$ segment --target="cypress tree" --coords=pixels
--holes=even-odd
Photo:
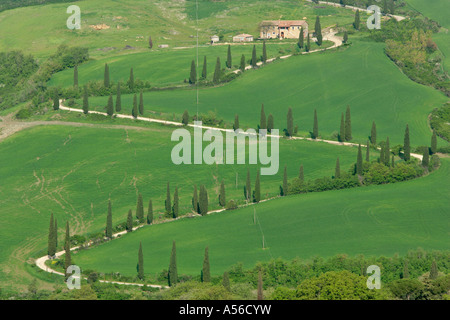
[[[223,207],[226,205],[226,200],[225,189],[224,182],[223,179],[220,186],[219,201],[219,205]]]
[[[132,116],[136,119],[138,116],[138,111],[137,100],[137,96],[135,93],[133,99],[133,103]]]
[[[204,56],[204,60],[202,72],[202,79],[206,79],[207,75],[207,58],[208,57]]]
[[[370,148],[369,141],[367,141],[366,150],[366,161],[369,162],[370,162]]]
[[[383,10],[382,10],[384,14],[388,14],[388,7],[387,0],[383,0]]]
[[[236,131],[238,128],[239,130],[239,116],[236,114],[235,113],[235,118],[233,126],[233,130]]]
[[[267,42],[263,41],[263,50],[262,59],[263,63],[266,63],[267,61],[267,56],[266,43]]]
[[[344,33],[343,39],[343,43],[347,43],[348,41],[348,34],[346,30]]]
[[[339,178],[341,177],[340,170],[340,166],[339,157],[338,157],[336,162],[335,173],[335,178]]]
[[[138,254],[138,275],[139,279],[144,280],[144,262],[143,255],[142,244],[140,241],[140,244]]]
[[[139,111],[139,112],[142,116],[144,113],[144,108],[143,93],[141,89],[140,96]]]
[[[317,112],[315,108],[314,113],[314,117],[313,132],[312,137],[313,139],[317,139],[319,134],[318,131],[318,123]]]
[[[221,66],[220,59],[218,56],[216,62],[215,70],[213,78],[213,82],[214,84],[218,84],[220,82],[221,74]]]
[[[300,167],[299,172],[299,179],[302,184],[304,181],[304,170],[303,163]]]
[[[113,229],[112,222],[112,216],[111,201],[109,201],[108,204],[108,208],[107,219],[106,223],[105,236],[110,239],[112,238]]]
[[[172,211],[172,216],[174,219],[178,218],[179,214],[179,202],[178,189],[176,186],[174,194],[174,201]]]
[[[120,81],[117,86],[117,92],[116,101],[116,105],[115,110],[116,108],[116,113],[119,113],[121,110],[121,94]]]
[[[211,281],[210,270],[209,253],[209,249],[207,246],[205,249],[205,253],[204,258],[202,272],[202,282],[209,282]]]
[[[301,50],[304,46],[304,30],[302,26],[299,34],[299,36],[298,45]]]
[[[388,136],[385,144],[385,151],[384,156],[385,156],[384,160],[384,164],[387,166],[389,166],[390,162],[390,147],[389,138]]]
[[[360,28],[360,14],[359,10],[356,10],[355,17],[355,19],[353,25],[356,30],[359,30]]]
[[[54,226],[55,234],[55,248],[56,250],[54,251],[57,251],[58,245],[58,231],[57,220],[55,217],[55,228]]]
[[[133,223],[132,210],[130,209],[127,216],[126,231],[128,232],[132,232],[133,230]]]
[[[65,255],[65,260],[64,264],[65,268],[65,272],[66,278],[70,275],[67,272],[68,267],[71,265],[72,265],[71,259],[70,242],[70,237],[69,222],[67,222],[66,225],[65,244],[64,243]]]
[[[166,192],[165,209],[166,215],[169,216],[171,212],[172,208],[171,201],[170,190],[170,186],[168,181],[167,186]]]
[[[113,116],[114,112],[113,98],[111,93],[108,99],[107,110],[107,115],[112,116]]]
[[[108,64],[105,64],[104,77],[104,86],[107,88],[111,87],[110,86],[110,81],[109,68]]]
[[[385,144],[383,141],[381,144],[380,152],[379,163],[383,163],[382,164],[384,163],[385,155]]]
[[[251,192],[251,185],[250,174],[249,170],[247,171],[246,184],[244,188],[244,193],[246,201],[248,201],[250,200]]]
[[[130,76],[128,82],[129,90],[130,88],[131,92],[134,92],[134,77],[133,68],[131,68],[130,71]]]
[[[438,275],[438,271],[436,262],[434,259],[431,266],[429,278],[432,280],[437,279]]]
[[[257,66],[257,62],[256,49],[256,45],[254,45],[253,48],[252,55],[252,59],[251,64],[253,68],[256,68]]]
[[[431,154],[435,154],[437,151],[437,139],[436,132],[437,131],[433,130],[433,134],[431,140]]]
[[[149,36],[149,48],[152,49],[153,47],[153,42],[151,36]]]
[[[190,73],[189,82],[191,84],[195,84],[196,82],[196,67],[195,62],[196,61],[192,60],[191,65],[191,69]]]
[[[362,175],[363,171],[363,167],[362,153],[361,146],[359,143],[358,151],[357,162],[356,169],[356,173],[360,176]]]
[[[153,211],[152,200],[149,200],[148,210],[147,217],[147,224],[152,224],[153,220]]]
[[[244,72],[245,70],[246,64],[245,60],[245,56],[243,53],[241,57],[240,68],[241,72]]]
[[[261,108],[260,123],[260,129],[267,129],[266,118],[264,109],[264,105],[263,103]]]
[[[231,49],[231,45],[229,45],[228,48],[227,56],[227,60],[226,64],[227,68],[231,69],[232,67],[232,60]]]
[[[288,193],[288,184],[287,171],[287,167],[285,164],[284,171],[283,180],[283,184],[282,189],[281,196],[286,196]]]
[[[320,21],[320,17],[318,15],[316,18],[315,26],[315,30],[317,41],[317,43],[320,47],[322,44],[323,38],[322,33]]]
[[[56,232],[54,222],[54,217],[52,212],[51,214],[50,223],[49,227],[48,240],[48,256],[52,257],[55,255],[56,251],[56,243],[55,238]]]
[[[142,196],[139,192],[138,197],[138,198],[136,210],[136,217],[139,221],[140,223],[144,223],[144,217],[143,200]]]
[[[189,121],[189,115],[187,110],[185,110],[182,116],[182,124],[186,126],[188,125]]]
[[[402,278],[405,279],[409,278],[410,274],[409,273],[408,263],[407,259],[404,263]]]
[[[287,135],[289,136],[293,136],[294,125],[293,124],[293,118],[292,109],[293,108],[289,107],[287,115]]]
[[[310,35],[308,32],[307,37],[307,43],[305,49],[306,52],[309,52],[310,50]]]
[[[373,145],[376,145],[377,137],[376,126],[375,122],[373,122],[371,132],[370,140]]]
[[[350,141],[352,138],[351,118],[351,116],[350,108],[348,105],[346,110],[345,125],[345,139],[346,141]]]
[[[53,98],[53,109],[55,110],[59,110],[59,94],[57,90],[55,90]]]
[[[197,187],[198,186],[194,185],[194,189],[192,201],[193,209],[195,213],[199,213],[199,207],[198,196]]]
[[[199,204],[200,214],[203,216],[207,215],[208,211],[208,198],[207,191],[204,185],[203,184],[200,188],[199,199]]]
[[[259,270],[258,274],[258,278],[257,295],[257,300],[264,300],[263,293],[263,289],[262,274],[261,270]]]
[[[409,127],[407,124],[404,137],[404,160],[406,161],[410,161],[410,142],[409,131]]]
[[[230,292],[231,290],[229,276],[228,272],[224,272],[223,277],[222,284],[225,289]]]
[[[423,153],[422,164],[422,166],[427,168],[429,165],[429,152],[428,148],[426,148]]]
[[[74,87],[77,88],[78,86],[78,67],[79,66],[75,65],[74,70]]]
[[[271,132],[273,128],[274,130],[274,119],[272,114],[269,114],[267,121],[267,131],[270,132]]]
[[[392,155],[391,161],[391,165],[393,169],[395,166],[395,162],[394,155]]]
[[[173,242],[172,250],[171,254],[169,267],[168,276],[168,285],[170,286],[174,286],[177,284],[178,280],[177,266],[176,257],[176,244],[174,240]]]
[[[260,181],[260,172],[258,169],[257,172],[255,183],[255,188],[253,194],[253,201],[256,203],[260,202],[261,198]]]
[[[341,118],[340,131],[338,137],[338,141],[340,142],[344,142],[345,140],[345,126],[344,115],[345,114],[341,113]]]

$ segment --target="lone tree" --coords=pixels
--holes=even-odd
[[[267,62],[267,56],[266,43],[267,42],[263,41],[263,51],[262,58],[262,62],[265,63]]]
[[[289,107],[287,115],[287,127],[286,132],[289,137],[293,136],[294,129],[293,118],[292,108],[290,107]]]
[[[207,77],[207,58],[205,55],[204,58],[202,73],[202,79],[206,79]]]
[[[133,231],[133,223],[132,210],[130,209],[128,213],[126,226],[126,230],[128,233]]]
[[[78,86],[78,67],[79,66],[75,65],[74,70],[74,87],[77,88]]]
[[[153,47],[153,43],[152,38],[153,37],[149,36],[149,48],[152,49]]]
[[[226,205],[226,200],[225,187],[223,179],[220,186],[219,201],[219,205],[223,207]]]
[[[257,60],[256,49],[256,45],[253,46],[252,57],[251,64],[253,68],[256,68],[257,66]]]
[[[246,181],[246,185],[244,187],[244,194],[246,201],[248,201],[250,200],[251,192],[251,187],[250,172],[248,168],[247,172]]]
[[[282,188],[280,194],[282,196],[286,196],[288,193],[288,182],[287,171],[287,167],[286,164],[284,168],[283,183]]]
[[[313,139],[317,139],[319,135],[318,128],[318,123],[317,112],[315,108],[314,113],[314,120],[312,136]]]
[[[300,167],[299,172],[299,179],[302,184],[304,181],[304,170],[303,163]]]
[[[172,217],[175,219],[177,219],[179,215],[179,203],[178,188],[176,187],[175,186],[174,199],[172,210]]]
[[[110,81],[109,68],[108,64],[105,64],[104,77],[104,87],[109,88],[110,86]]]
[[[257,296],[257,300],[264,300],[263,293],[263,287],[262,274],[261,270],[259,270],[258,275]]]
[[[188,125],[189,121],[189,115],[187,110],[185,110],[182,116],[182,124],[186,126]]]
[[[140,223],[144,223],[144,216],[143,199],[141,193],[138,194],[138,199],[136,209],[136,217],[139,221]]]
[[[54,219],[53,213],[51,213],[50,223],[49,227],[48,240],[48,256],[53,257],[55,256],[56,250],[56,232],[55,228]]]
[[[207,215],[208,211],[208,198],[207,191],[204,185],[203,184],[200,188],[199,199],[199,213],[203,216]]]
[[[152,200],[149,200],[148,210],[147,217],[147,224],[152,224],[153,220],[153,209]]]
[[[198,194],[197,187],[198,186],[194,185],[194,190],[193,194],[192,203],[193,209],[195,213],[199,213],[199,207]]]
[[[269,114],[267,121],[267,131],[270,133],[274,127],[274,119],[272,114]]]
[[[140,241],[140,244],[138,254],[138,274],[139,279],[144,280],[144,262],[143,255],[142,244]]]
[[[170,286],[174,286],[177,284],[178,280],[177,266],[176,257],[176,244],[174,240],[173,242],[172,250],[171,254],[169,267],[168,276],[168,285]]]
[[[204,258],[202,272],[201,277],[201,281],[204,282],[210,282],[211,280],[210,270],[209,253],[209,249],[207,246],[205,249],[205,253]]]
[[[191,65],[191,69],[190,73],[189,82],[191,84],[195,84],[196,82],[196,67],[195,62],[196,61],[192,60]]]
[[[346,110],[345,125],[345,140],[348,141],[352,140],[352,135],[351,118],[351,113],[350,108],[348,105]]]
[[[109,116],[113,116],[114,112],[113,97],[111,93],[108,99],[107,108],[106,106],[107,111],[107,115]]]
[[[360,14],[359,10],[356,10],[355,17],[355,19],[353,25],[356,30],[359,30],[360,28]]]
[[[260,172],[258,169],[257,172],[255,183],[255,188],[253,192],[253,202],[258,203],[260,202],[261,198],[260,181]]]
[[[137,100],[137,96],[135,93],[133,99],[133,103],[132,116],[136,119],[138,116],[138,111]]]
[[[71,259],[70,240],[70,234],[69,223],[67,220],[66,225],[65,244],[64,243],[65,257],[64,263],[65,269],[64,268],[65,272],[66,279],[71,275],[67,273],[67,270],[72,263]]]
[[[377,137],[376,125],[375,122],[373,122],[371,132],[370,140],[373,145],[376,145]]]
[[[110,239],[112,238],[113,229],[112,222],[112,215],[111,202],[109,199],[108,206],[107,220],[106,223],[105,236]]]
[[[356,173],[360,176],[362,176],[363,170],[363,164],[362,153],[361,146],[359,143],[358,151],[356,167]]]
[[[431,154],[435,154],[437,151],[437,139],[436,132],[437,131],[433,130],[433,134],[431,140]]]
[[[117,90],[116,103],[116,108],[115,106],[116,113],[119,113],[121,110],[121,94],[120,81],[117,86]]]
[[[404,139],[404,160],[406,161],[410,161],[410,141],[409,132],[409,128],[408,123],[405,130]]]
[[[345,31],[343,37],[343,43],[347,43],[348,41],[348,35],[347,31]]]
[[[215,70],[213,78],[213,82],[214,84],[218,84],[220,82],[221,74],[221,64],[220,59],[218,56],[216,62]]]
[[[134,93],[134,77],[133,68],[131,68],[130,71],[130,76],[128,82],[128,86],[132,93],[133,91]]]
[[[301,50],[304,46],[304,30],[302,26],[299,34],[298,46]]]
[[[59,94],[57,90],[55,90],[53,98],[53,109],[55,110],[59,110]]]
[[[315,28],[315,32],[317,40],[317,43],[320,47],[322,44],[323,39],[321,27],[320,18],[319,16],[316,17]]]
[[[167,216],[169,216],[171,212],[172,208],[171,201],[170,189],[170,185],[168,181],[167,186],[166,193],[165,208],[165,212]]]
[[[142,116],[144,113],[144,108],[143,93],[141,89],[140,96],[139,111],[139,112]]]
[[[243,53],[241,57],[240,68],[241,72],[244,72],[246,67],[245,56]]]
[[[429,278],[433,280],[436,279],[437,279],[438,275],[438,271],[436,262],[434,259],[431,266]]]
[[[267,129],[266,118],[264,108],[264,104],[262,104],[260,118],[260,129]]]
[[[231,49],[231,45],[229,45],[228,48],[227,56],[227,60],[226,64],[227,68],[231,69],[232,67],[232,60]]]
[[[426,168],[429,166],[429,152],[428,148],[424,148],[423,156],[422,161],[422,166]]]
[[[235,130],[239,129],[239,117],[236,113],[235,115],[235,118],[233,126],[233,130],[237,131]]]
[[[340,169],[340,165],[339,158],[338,156],[336,163],[335,172],[335,178],[337,179],[341,177]]]
[[[345,126],[344,113],[341,113],[341,117],[340,130],[338,136],[338,141],[340,142],[344,142],[345,140]]]
[[[89,112],[89,104],[88,95],[87,86],[84,86],[83,101],[83,112],[84,114],[88,114]]]

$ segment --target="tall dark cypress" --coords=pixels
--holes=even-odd
[[[361,176],[363,172],[363,164],[362,153],[361,146],[359,143],[357,159],[356,169],[356,173]]]
[[[344,33],[343,39],[343,43],[347,43],[348,41],[348,33],[346,30]]]
[[[57,252],[58,244],[58,229],[57,220],[55,217],[55,224],[54,228],[55,232],[55,248]]]
[[[390,145],[389,138],[388,136],[385,145],[385,151],[384,156],[385,156],[384,160],[384,164],[387,166],[391,165],[390,164]]]
[[[107,111],[107,115],[109,116],[113,116],[114,112],[114,110],[113,97],[111,93],[108,99],[107,108],[106,107]]]
[[[55,110],[59,110],[59,94],[57,90],[55,90],[53,98],[53,109]]]
[[[345,125],[345,140],[348,141],[352,140],[352,136],[351,119],[351,113],[350,108],[348,105],[346,110]]]
[[[143,93],[141,89],[140,94],[139,110],[140,115],[144,115],[144,108]]]
[[[318,15],[316,18],[315,26],[315,30],[317,41],[317,43],[320,47],[322,44],[323,39],[321,27],[320,18]]]
[[[406,161],[410,161],[410,143],[409,130],[409,126],[407,125],[405,130],[404,141],[404,160]]]
[[[131,92],[134,92],[135,85],[134,80],[134,75],[133,68],[131,68],[130,71],[130,76],[128,82],[129,90],[130,88]]]
[[[265,112],[264,109],[264,104],[262,104],[260,118],[260,129],[267,129],[266,118]]]
[[[260,172],[258,169],[257,172],[255,183],[255,188],[253,194],[253,201],[256,203],[260,202],[261,198],[260,181]]]
[[[294,131],[293,116],[292,109],[293,108],[289,107],[287,115],[287,135],[291,137],[292,135],[293,137]]]
[[[202,282],[210,282],[211,280],[210,270],[209,253],[209,249],[207,246],[205,249],[205,253],[204,258],[202,272]]]
[[[206,79],[207,77],[207,58],[205,55],[204,58],[202,73],[202,79]]]
[[[241,57],[240,68],[241,72],[244,72],[246,67],[245,56],[243,53]]]
[[[314,113],[314,119],[313,128],[312,137],[313,139],[317,139],[319,134],[318,123],[317,112],[315,108]]]
[[[77,88],[78,86],[78,67],[79,66],[75,65],[74,70],[74,87]]]
[[[111,202],[109,199],[108,206],[107,220],[106,223],[105,236],[110,239],[112,238],[113,229],[112,222],[112,213]]]
[[[308,52],[310,51],[310,35],[308,32],[307,37],[307,44],[305,48],[305,51]]]
[[[338,157],[336,162],[335,173],[335,178],[340,178],[341,176],[340,170],[340,166],[339,157]]]
[[[270,133],[274,127],[274,119],[272,114],[269,114],[267,121],[267,131]]]
[[[172,217],[175,219],[177,219],[179,215],[179,201],[178,188],[176,185],[174,195],[174,200],[172,210]]]
[[[171,286],[171,287],[176,285],[178,281],[177,263],[176,260],[176,244],[174,240],[173,242],[172,250],[171,254],[169,267],[168,276],[168,285]]]
[[[366,150],[366,161],[369,162],[370,162],[370,146],[369,141],[367,141]]]
[[[198,194],[197,187],[198,186],[194,185],[194,190],[193,194],[192,203],[193,209],[195,213],[199,213],[199,209]]]
[[[165,212],[167,216],[169,216],[171,212],[172,208],[171,200],[170,189],[170,185],[168,181],[166,191],[165,210]]]
[[[191,65],[191,69],[190,73],[189,82],[191,84],[195,84],[196,82],[196,78],[197,76],[196,71],[196,67],[195,62],[196,61],[192,60]]]
[[[341,118],[340,129],[338,137],[338,141],[340,142],[344,142],[345,140],[345,128],[344,113],[341,113]]]
[[[139,193],[138,196],[137,204],[136,209],[136,217],[139,221],[140,223],[144,223],[144,216],[143,199],[141,193]]]
[[[436,260],[433,260],[430,271],[429,278],[432,280],[436,279],[438,276],[438,270],[436,262]]]
[[[104,86],[107,88],[111,87],[110,86],[110,81],[109,68],[108,64],[105,64],[104,77]]]
[[[434,154],[437,152],[437,139],[436,132],[434,129],[433,132],[431,140],[431,153]]]
[[[360,28],[360,14],[359,10],[356,10],[355,17],[355,19],[353,25],[356,30],[359,30]]]
[[[229,45],[228,48],[227,56],[227,60],[226,64],[227,68],[231,69],[232,67],[232,60],[231,49],[231,45]]]
[[[52,212],[51,215],[49,227],[48,240],[48,256],[52,257],[54,256],[56,252],[55,239],[56,232],[54,222],[54,217]]]
[[[288,182],[287,171],[287,167],[285,164],[284,170],[283,179],[282,194],[280,195],[284,196],[288,195]]]
[[[216,62],[215,70],[213,78],[213,83],[216,84],[220,83],[221,75],[221,64],[220,59],[218,56]]]
[[[267,62],[267,56],[266,43],[267,42],[263,41],[263,51],[262,58],[262,62],[265,63]]]
[[[302,25],[299,35],[298,45],[301,50],[304,46],[304,30]]]
[[[223,207],[226,205],[226,200],[225,187],[223,179],[220,186],[219,201],[219,205]]]
[[[138,254],[138,275],[139,279],[144,280],[144,260],[143,255],[142,242],[140,242],[140,244]]]
[[[71,257],[71,253],[70,246],[71,248],[70,239],[70,234],[69,223],[67,220],[66,227],[65,242],[64,246],[65,254],[65,260],[64,264],[65,268],[65,272],[66,278],[70,275],[67,272],[68,267],[71,265],[72,265]]]
[[[207,191],[204,185],[201,185],[200,189],[199,198],[199,204],[200,214],[203,216],[207,215],[208,211],[208,206],[209,206],[208,202],[208,198]]]
[[[251,189],[250,172],[248,168],[246,180],[246,184],[244,188],[244,195],[246,200],[249,201],[251,196]]]
[[[371,132],[370,140],[373,145],[376,145],[377,137],[376,126],[375,122],[373,122]]]
[[[127,216],[126,231],[128,232],[132,232],[133,230],[133,223],[132,210],[130,209]]]
[[[239,129],[239,117],[236,113],[234,122],[233,126],[233,130],[235,130]]]
[[[153,220],[153,209],[152,200],[150,199],[149,201],[147,217],[147,224],[152,224]]]
[[[429,152],[428,148],[426,148],[423,153],[422,164],[423,167],[427,168],[429,165]]]
[[[136,119],[138,116],[138,109],[137,100],[137,96],[135,93],[133,99],[133,103],[132,116]]]
[[[116,103],[115,109],[118,114],[121,110],[121,94],[120,81],[117,86],[117,90]]]
[[[255,44],[253,47],[252,55],[252,59],[251,64],[253,68],[256,68],[257,64],[256,46]]]
[[[304,170],[303,163],[300,167],[299,172],[299,179],[302,184],[304,181]]]

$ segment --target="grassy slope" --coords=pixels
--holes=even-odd
[[[209,110],[215,110],[219,116],[229,123],[233,122],[235,114],[239,114],[241,126],[257,127],[261,103],[264,103],[266,115],[270,113],[274,114],[275,126],[281,129],[286,127],[286,115],[288,107],[292,106],[295,122],[299,127],[299,131],[305,133],[312,129],[313,111],[317,107],[320,132],[326,137],[339,130],[341,113],[350,105],[352,112],[352,129],[355,140],[365,142],[370,132],[372,121],[376,121],[379,139],[384,139],[389,136],[393,144],[402,144],[405,125],[409,122],[412,145],[429,145],[431,134],[426,121],[429,112],[447,100],[445,96],[435,90],[412,82],[386,57],[383,51],[383,44],[354,41],[354,46],[344,51],[339,52],[317,53],[305,56],[297,56],[270,64],[260,70],[252,70],[233,82],[222,87],[202,89],[200,93],[199,113],[205,113]],[[151,117],[156,111],[170,115],[175,114],[178,120],[185,109],[192,115],[196,113],[196,95],[194,90],[179,90],[175,91],[153,92],[145,93],[146,115]],[[106,105],[107,97],[99,97],[90,99],[91,106],[101,110]],[[123,95],[123,113],[131,114],[132,95]]]
[[[426,177],[396,185],[377,186],[294,196],[257,205],[256,209],[268,249],[262,250],[262,234],[258,226],[253,225],[253,207],[236,211],[216,214],[206,217],[150,226],[119,239],[73,256],[77,264],[85,268],[106,272],[116,271],[129,275],[136,274],[137,253],[140,240],[143,244],[146,273],[156,273],[168,267],[172,240],[177,240],[178,273],[198,275],[201,269],[204,247],[209,246],[211,269],[213,274],[219,274],[238,261],[249,267],[262,260],[279,257],[290,259],[295,257],[308,258],[315,256],[327,257],[337,254],[392,255],[396,253],[404,254],[409,250],[419,246],[425,249],[449,249],[448,232],[450,221],[448,200],[450,171],[450,162],[444,158],[441,169]]]
[[[50,212],[54,213],[58,221],[61,245],[63,237],[65,222],[69,218],[73,233],[82,234],[94,231],[101,231],[105,223],[108,198],[112,200],[114,224],[125,221],[127,212],[130,207],[134,213],[138,190],[143,194],[146,213],[148,201],[152,197],[155,212],[163,212],[167,180],[171,182],[172,197],[176,184],[179,188],[181,212],[190,211],[193,185],[205,184],[209,192],[210,208],[217,208],[217,194],[221,179],[225,181],[228,199],[243,199],[243,188],[248,167],[251,171],[252,186],[255,178],[256,165],[198,166],[175,166],[170,159],[171,148],[177,143],[169,141],[172,129],[152,124],[151,131],[115,129],[100,129],[52,126],[29,129],[16,134],[0,144],[0,223],[4,226],[0,235],[0,282],[9,280],[22,283],[22,264],[32,255],[45,254],[46,240]],[[282,180],[284,164],[288,164],[289,177],[297,176],[300,163],[304,163],[306,179],[333,175],[336,157],[340,157],[342,171],[346,170],[356,159],[356,149],[311,142],[280,141],[280,170],[276,176],[261,176],[262,195],[277,193]],[[235,187],[236,172],[239,176],[238,188]]]

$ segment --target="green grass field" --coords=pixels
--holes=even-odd
[[[326,138],[339,131],[341,113],[345,111],[348,104],[351,108],[353,137],[355,141],[365,142],[370,134],[372,121],[376,121],[379,139],[384,139],[388,136],[393,144],[402,144],[406,123],[410,126],[412,145],[429,145],[431,137],[431,132],[427,124],[427,116],[433,108],[440,107],[448,98],[431,88],[422,86],[408,79],[383,53],[384,44],[354,41],[354,45],[346,50],[337,52],[315,53],[309,55],[295,56],[283,61],[276,61],[259,70],[250,70],[233,82],[220,87],[201,89],[199,95],[199,113],[206,113],[210,110],[216,111],[218,117],[224,119],[229,125],[233,123],[235,114],[239,115],[241,127],[257,127],[262,102],[264,103],[266,115],[273,113],[276,127],[282,130],[286,127],[286,116],[288,107],[293,107],[294,121],[299,128],[299,133],[306,133],[312,130],[314,108],[318,113],[320,133]],[[187,109],[192,116],[196,113],[196,90],[161,91],[144,93],[146,116],[154,117],[160,113],[170,117],[175,113],[175,119],[181,119],[181,114]],[[91,109],[103,110],[107,102],[107,97],[90,98]],[[122,95],[122,112],[131,115],[132,95]]]
[[[256,205],[256,209],[261,228],[253,223],[253,207],[230,212],[220,213],[196,219],[190,219],[159,225],[148,226],[138,231],[92,249],[73,255],[74,261],[83,268],[106,272],[119,272],[125,275],[135,275],[139,244],[142,240],[146,273],[155,274],[168,267],[172,242],[176,240],[178,273],[199,275],[202,265],[204,249],[208,245],[212,274],[219,275],[236,262],[242,262],[245,267],[252,267],[256,262],[280,257],[284,259],[300,258],[307,259],[317,256],[327,257],[343,253],[351,255],[384,255],[405,254],[408,250],[418,248],[442,250],[450,248],[448,240],[450,218],[448,208],[450,162],[445,159],[440,170],[426,177],[396,185],[378,186],[293,196]],[[262,250],[262,234],[264,234],[266,249]]]
[[[205,184],[209,193],[210,209],[218,209],[218,194],[220,183],[224,180],[228,198],[243,201],[243,190],[247,169],[249,167],[253,186],[255,181],[257,166],[253,165],[179,165],[174,165],[171,160],[171,151],[176,142],[170,142],[170,136],[173,128],[155,125],[142,128],[115,129],[61,126],[36,127],[17,133],[0,144],[0,207],[0,223],[9,226],[0,233],[0,282],[13,281],[22,283],[23,267],[29,257],[45,254],[47,233],[50,213],[54,213],[58,221],[61,244],[63,238],[65,222],[70,220],[72,232],[78,234],[101,231],[105,225],[107,202],[111,198],[113,208],[114,224],[125,221],[129,208],[135,212],[137,193],[142,193],[146,212],[148,200],[152,198],[155,213],[163,212],[166,192],[166,183],[170,181],[172,197],[176,184],[180,191],[180,212],[185,213],[191,210],[191,200],[194,184]],[[282,182],[284,165],[288,163],[288,174],[290,178],[297,176],[300,164],[304,165],[306,179],[334,175],[335,160],[339,155],[342,170],[347,170],[356,160],[357,149],[307,141],[282,141],[280,143],[280,169],[277,175],[261,177],[261,197],[276,195]],[[238,173],[238,187],[234,184]]]

